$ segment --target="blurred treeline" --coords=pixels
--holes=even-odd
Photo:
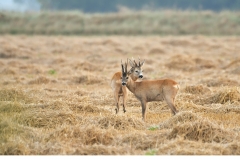
[[[0,13],[0,34],[6,34],[51,35],[191,35],[195,34],[208,35],[240,35],[240,11],[223,11],[219,12],[207,11],[198,11],[188,10],[184,11],[176,10],[145,11],[137,11],[137,12],[129,10],[125,12],[109,13],[98,13],[92,14],[76,11],[48,12],[50,11],[40,12],[28,12],[24,13],[6,12]]]
[[[211,10],[215,11],[228,10],[239,10],[240,8],[240,0],[37,0],[39,1],[41,5],[43,10],[80,10],[84,12],[112,12],[117,11],[119,6],[124,6],[129,8],[138,10],[145,9],[179,9],[183,10],[187,9],[198,10]],[[20,0],[14,0],[17,1],[22,1]]]
[[[0,12],[0,34],[8,34],[49,35],[191,35],[195,34],[208,35],[240,35],[240,10],[240,0],[38,0],[41,4],[42,12],[36,12],[32,11],[19,13],[20,12]],[[21,3],[25,0],[14,0],[16,2]]]

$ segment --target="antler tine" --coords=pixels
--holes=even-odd
[[[123,74],[124,72],[124,67],[121,59],[122,72]]]
[[[139,57],[138,56],[139,62],[139,67],[141,64],[140,63],[141,61]]]
[[[127,63],[125,61],[125,71],[127,74]]]
[[[135,60],[133,60],[135,65],[136,67],[137,65],[137,64]]]

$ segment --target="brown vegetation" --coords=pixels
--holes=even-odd
[[[166,37],[126,37],[122,36],[110,37],[78,37],[10,36],[0,36],[0,154],[15,155],[143,155],[223,155],[240,155],[240,105],[239,58],[237,54],[240,49],[240,37],[206,37],[202,36]],[[114,99],[110,85],[111,78],[114,73],[121,70],[120,61],[133,57],[137,60],[138,56],[146,61],[143,67],[145,79],[168,78],[173,79],[181,85],[175,101],[176,107],[180,112],[172,117],[166,102],[149,102],[146,123],[141,120],[141,104],[130,92],[127,102],[126,113],[120,112],[116,116]]]

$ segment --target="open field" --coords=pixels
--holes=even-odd
[[[95,155],[187,155],[240,155],[240,84],[239,80],[240,70],[240,37],[177,36],[155,37],[154,36],[138,37],[113,36],[107,37],[75,37],[55,36],[51,37],[37,36],[12,36],[6,35],[0,37],[0,154],[15,155]],[[176,100],[176,107],[180,111],[176,116],[172,116],[165,102],[152,102],[148,103],[147,119],[144,123],[141,118],[141,110],[140,103],[130,92],[125,115],[121,106],[119,115],[115,115],[115,106],[110,83],[110,79],[115,72],[121,70],[120,61],[133,57],[137,60],[138,56],[146,61],[143,67],[145,79],[171,78],[178,82],[181,87]]]
[[[162,10],[153,12],[147,11],[136,11],[126,10],[118,13],[99,14],[89,14],[75,11],[75,12],[66,11],[64,12],[45,12],[33,13],[35,12],[22,13],[0,12],[0,34],[14,34],[47,35],[187,35],[191,34],[212,35],[240,35],[240,11],[223,11],[219,12],[205,11],[193,11],[189,10],[185,11],[171,10]]]

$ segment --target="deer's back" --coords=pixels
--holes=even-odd
[[[136,82],[137,84],[136,88],[135,89],[135,95],[138,97],[143,97],[143,98],[151,100],[151,101],[155,99],[154,97],[156,97],[156,99],[160,99],[162,98],[158,96],[161,96],[163,94],[163,90],[175,90],[175,87],[178,91],[178,83],[173,80],[169,79],[160,79],[158,80],[144,80],[140,82]]]
[[[121,88],[121,74],[123,73],[119,72],[117,72],[112,76],[111,83],[111,87],[114,91],[116,89],[120,90]]]

